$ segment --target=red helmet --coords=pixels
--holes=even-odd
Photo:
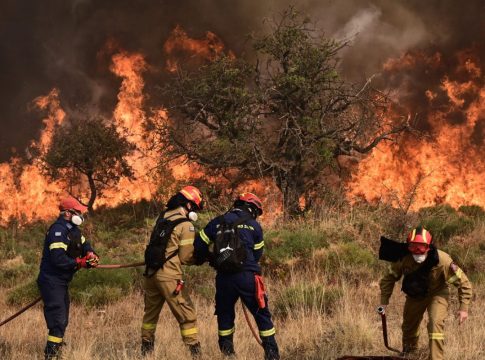
[[[409,234],[406,241],[409,243],[419,243],[423,244],[430,245],[432,241],[432,236],[429,231],[422,227],[420,227],[413,229]]]
[[[409,251],[413,254],[420,255],[425,254],[429,251],[431,242],[432,242],[432,237],[430,233],[425,229],[421,227],[412,230],[409,234],[407,238],[408,246]]]
[[[75,210],[81,213],[83,213],[87,211],[87,207],[81,204],[78,200],[73,197],[69,197],[62,199],[59,204],[59,210],[63,211],[70,210]]]
[[[252,193],[248,192],[240,194],[237,198],[236,201],[243,201],[250,204],[254,205],[257,209],[260,215],[263,213],[262,202],[259,197]]]
[[[193,186],[184,186],[180,191],[180,192],[186,199],[190,201],[196,205],[198,210],[202,210],[203,208],[203,204],[202,195],[201,191],[197,188]]]

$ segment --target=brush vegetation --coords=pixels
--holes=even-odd
[[[381,233],[401,240],[412,225],[423,224],[431,230],[440,248],[450,253],[471,278],[474,286],[474,297],[468,322],[460,327],[453,316],[458,306],[456,291],[452,291],[450,310],[446,325],[446,352],[449,359],[485,359],[483,340],[485,328],[480,316],[485,307],[485,211],[478,206],[464,206],[457,209],[445,205],[427,208],[405,215],[390,207],[362,205],[342,210],[322,209],[320,217],[312,216],[302,219],[265,226],[265,254],[262,260],[267,288],[277,330],[277,338],[284,359],[332,359],[344,355],[390,355],[383,345],[379,316],[374,312],[379,300],[378,281],[387,264],[377,260],[378,239]],[[66,336],[66,358],[85,359],[137,359],[140,345],[140,329],[143,312],[142,268],[78,271],[70,287],[72,303],[70,321]],[[0,230],[0,311],[2,319],[39,296],[36,283],[44,236],[49,222],[40,222],[21,227],[13,222]],[[123,205],[115,209],[98,209],[82,229],[102,258],[102,263],[127,263],[140,261],[158,209],[149,203]],[[36,305],[19,318],[0,328],[0,358],[5,359],[40,359],[47,333],[40,305]],[[206,265],[198,267],[186,267],[185,281],[198,310],[199,330],[205,359],[221,359],[217,345],[217,326],[214,311],[214,271]],[[168,309],[164,308],[157,328],[156,359],[175,359],[190,358],[182,344],[177,324]],[[251,334],[238,304],[236,325],[235,344],[239,359],[262,358],[262,353]],[[391,346],[400,347],[400,327],[404,298],[396,288],[387,312]],[[425,357],[427,345],[425,321],[422,326],[421,348]],[[197,224],[200,229],[214,213],[205,212]]]

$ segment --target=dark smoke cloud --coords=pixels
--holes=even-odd
[[[273,17],[291,2],[286,0],[258,1],[248,0],[231,1],[223,0],[108,0],[103,1],[87,0],[2,0],[0,10],[0,161],[5,161],[12,153],[11,148],[23,149],[38,134],[42,116],[31,109],[30,103],[35,97],[47,94],[54,86],[60,89],[62,105],[70,113],[87,106],[102,114],[110,115],[116,103],[116,96],[120,82],[108,69],[109,61],[100,53],[109,39],[114,39],[123,49],[143,52],[151,65],[162,68],[163,62],[162,45],[175,25],[179,24],[193,37],[203,36],[206,30],[215,31],[236,54],[247,50],[245,34],[261,28],[263,17]],[[397,56],[408,49],[432,47],[440,49],[445,55],[476,42],[483,41],[485,10],[485,2],[481,0],[456,1],[452,0],[402,1],[370,0],[293,0],[299,10],[311,16],[328,35],[340,39],[353,39],[352,44],[343,54],[342,65],[346,75],[354,79],[361,79],[380,70],[383,62],[390,56]]]

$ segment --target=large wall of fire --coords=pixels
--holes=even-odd
[[[233,49],[236,57],[244,52],[245,34],[261,25],[259,19],[286,6],[285,1],[272,6],[250,1],[228,7],[221,2],[187,1],[186,8],[147,2],[141,10],[132,9],[130,1],[118,1],[116,9],[87,0],[55,2],[60,9],[33,6],[25,9],[14,3],[5,4],[3,14],[11,15],[11,21],[2,22],[2,53],[8,52],[17,61],[0,60],[3,69],[10,67],[2,84],[13,85],[2,91],[0,104],[4,112],[6,137],[0,137],[0,168],[0,224],[17,217],[23,222],[55,216],[57,199],[65,194],[64,184],[49,181],[40,172],[37,159],[24,155],[23,147],[49,147],[53,129],[68,120],[76,101],[93,104],[116,124],[119,130],[140,148],[128,160],[135,170],[136,181],[122,179],[120,184],[106,192],[96,204],[114,206],[123,202],[151,198],[157,187],[150,172],[155,166],[158,156],[145,144],[144,123],[148,116],[170,117],[152,91],[155,74],[172,72],[180,61],[191,61],[195,58],[209,59],[225,47]],[[453,1],[428,1],[388,2],[379,0],[360,2],[347,0],[336,3],[301,1],[301,8],[315,16],[320,25],[337,39],[354,38],[354,45],[342,53],[342,71],[353,79],[379,73],[380,87],[389,91],[401,114],[410,115],[416,131],[404,134],[397,143],[383,143],[361,162],[345,185],[349,200],[401,202],[412,193],[414,208],[441,203],[454,205],[475,204],[485,206],[485,110],[483,17],[485,13],[482,1],[470,1],[467,6],[457,6]],[[24,62],[29,54],[20,54],[20,50],[56,49],[58,43],[64,44],[61,54],[43,52],[46,69],[57,77],[20,73],[15,65]],[[11,103],[29,110],[23,121],[12,121]],[[21,41],[28,31],[27,22],[41,40],[31,46]],[[183,179],[190,175],[190,165],[173,166],[175,177]],[[23,133],[28,134],[29,142],[16,140],[21,146],[11,151],[6,138],[16,139]],[[157,32],[156,24],[167,30],[163,38],[149,35]],[[83,86],[76,90],[77,73],[83,73]],[[75,15],[74,26],[62,17],[64,13]],[[76,59],[70,57],[68,44],[77,47]],[[273,192],[274,188],[265,184],[260,191]],[[209,14],[205,20],[198,15],[206,10]],[[79,69],[80,56],[85,66]],[[278,198],[274,193],[262,196]],[[61,38],[53,38],[55,30]],[[145,26],[139,19],[146,19]]]

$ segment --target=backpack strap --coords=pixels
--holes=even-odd
[[[237,228],[237,226],[242,224],[251,219],[252,219],[252,216],[250,215],[246,215],[239,218],[235,221],[230,223],[232,225]],[[225,220],[223,216],[223,220],[225,223]]]

